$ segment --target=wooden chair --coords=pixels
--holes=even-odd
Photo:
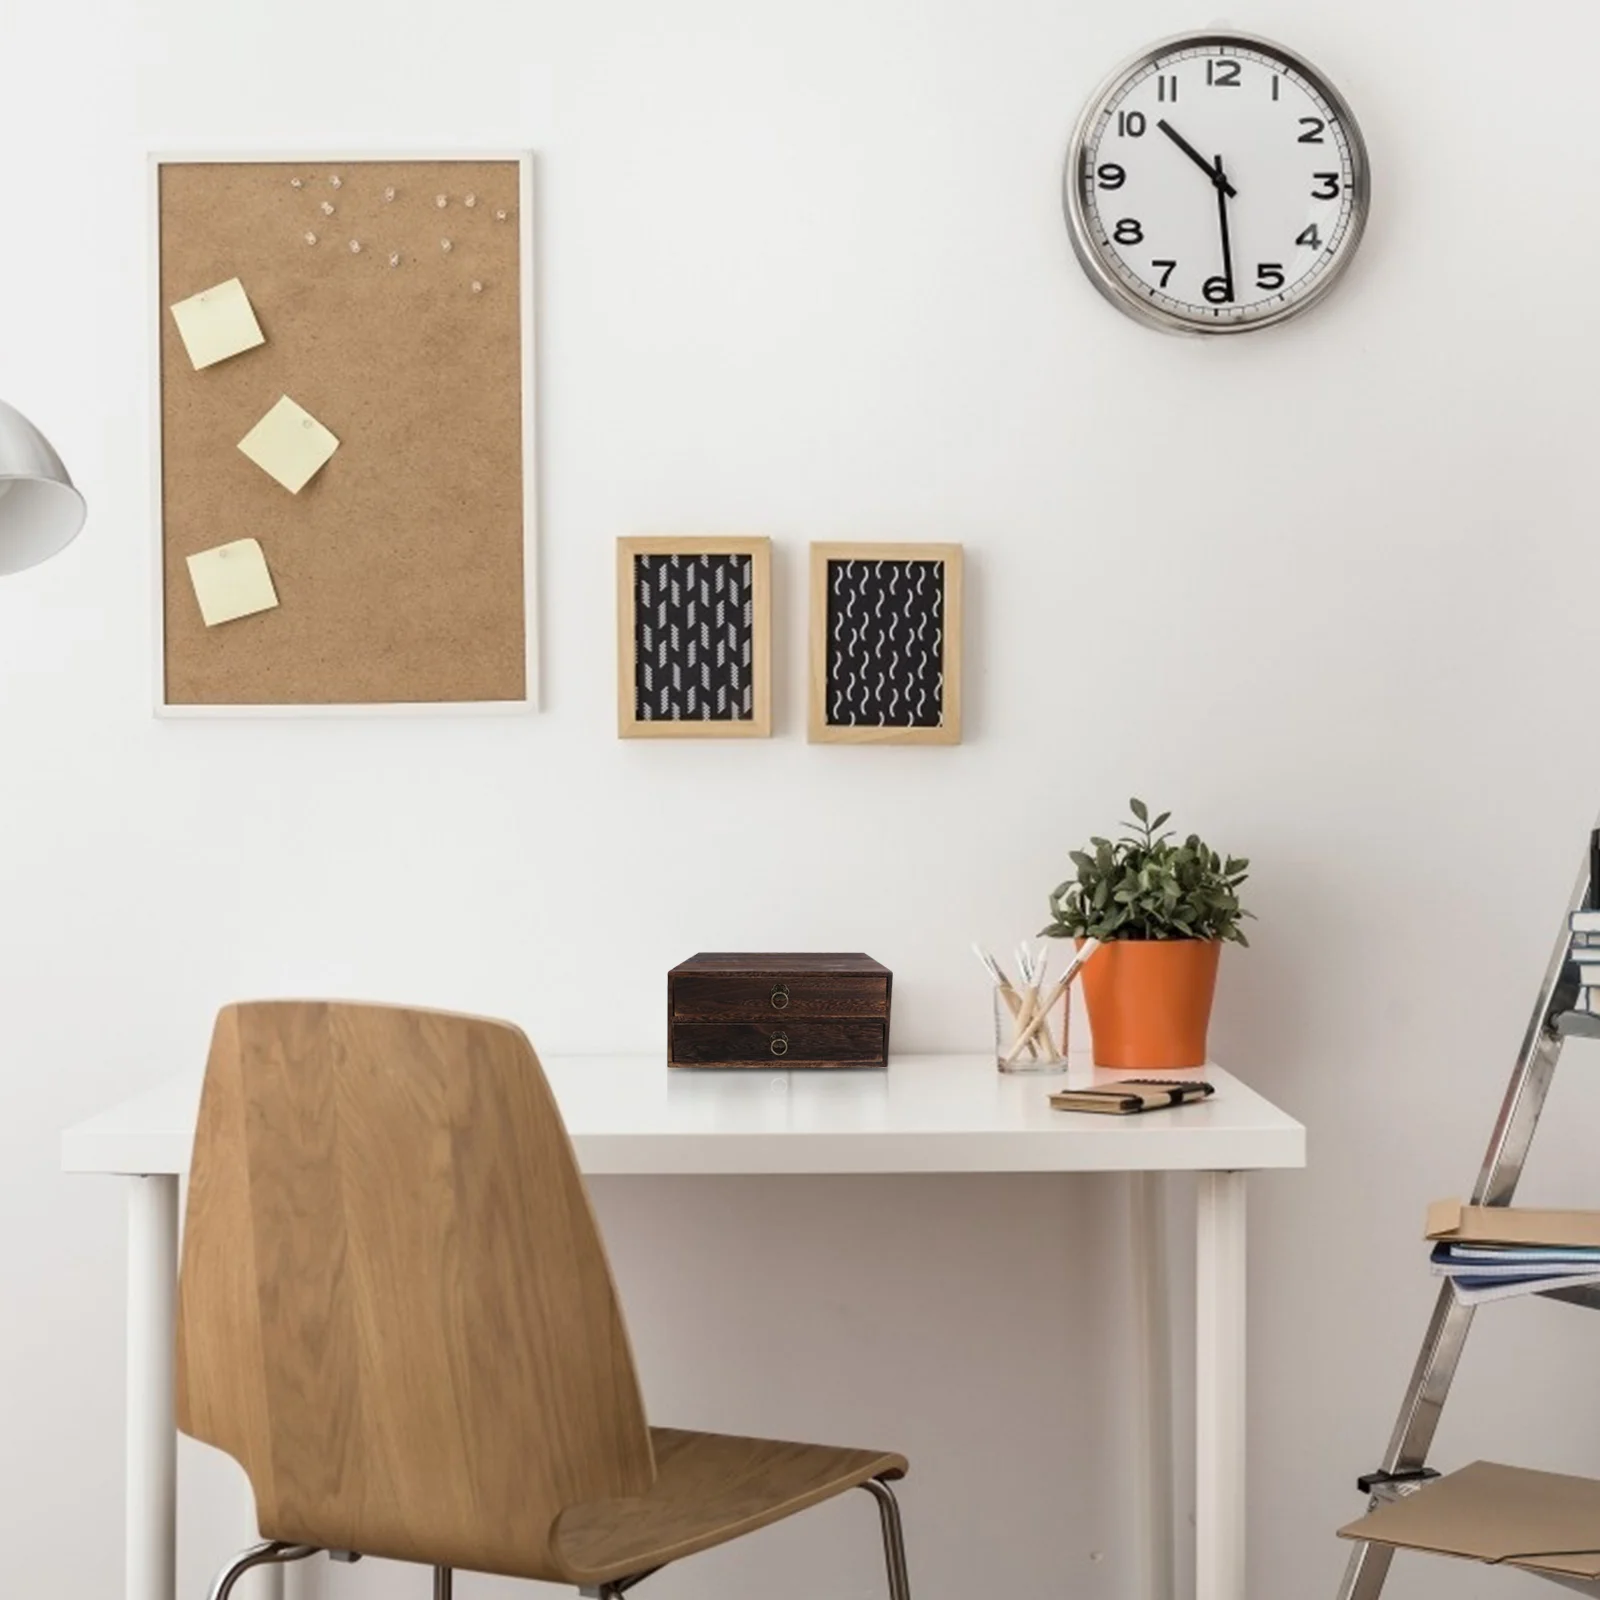
[[[612,1600],[664,1565],[746,1534],[855,1487],[872,1493],[879,1509],[891,1600],[910,1600],[898,1509],[889,1486],[908,1465],[898,1454],[649,1427],[610,1269],[567,1134],[535,1053],[517,1027],[467,1016],[354,1004],[283,1002],[228,1006],[217,1018],[198,1118],[183,1244],[177,1343],[178,1426],[235,1457],[250,1478],[262,1540],[223,1569],[210,1594],[224,1600],[246,1569],[314,1554],[380,1556],[432,1566],[436,1600],[448,1600],[455,1568],[557,1582]]]

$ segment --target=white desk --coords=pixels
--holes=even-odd
[[[1167,1381],[1165,1251],[1158,1175],[1171,1171],[1197,1171],[1197,1463],[1196,1600],[1244,1600],[1245,1274],[1245,1173],[1304,1166],[1304,1128],[1219,1068],[1204,1073],[1219,1091],[1209,1102],[1132,1119],[1057,1113],[1046,1104],[1050,1088],[1094,1079],[1088,1066],[1075,1066],[1069,1077],[999,1076],[988,1057],[897,1057],[886,1072],[669,1072],[658,1057],[551,1058],[544,1063],[586,1174],[753,1174],[1113,1172],[1139,1173],[1134,1192],[1145,1403],[1143,1503],[1149,1600],[1172,1600],[1171,1400]],[[61,1145],[65,1171],[128,1176],[127,1600],[174,1600],[175,1436],[172,1393],[179,1178],[189,1163],[200,1081],[195,1070],[65,1131]]]

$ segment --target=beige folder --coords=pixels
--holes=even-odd
[[[1470,1244],[1549,1246],[1563,1248],[1600,1248],[1600,1211],[1541,1210],[1488,1206],[1470,1206],[1453,1199],[1431,1202],[1427,1211],[1426,1239]]]
[[[1385,1504],[1339,1531],[1341,1537],[1507,1565],[1561,1577],[1600,1580],[1600,1481],[1480,1461],[1435,1481],[1397,1501]]]

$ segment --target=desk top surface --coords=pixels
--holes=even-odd
[[[1218,1092],[1204,1103],[1130,1117],[1058,1112],[1047,1103],[1053,1089],[1118,1078],[1076,1061],[1067,1075],[1000,1075],[988,1056],[896,1056],[885,1071],[669,1070],[659,1056],[549,1057],[543,1062],[586,1174],[760,1174],[1236,1170],[1302,1167],[1305,1163],[1305,1129],[1221,1068],[1210,1066],[1201,1074]],[[65,1171],[131,1174],[182,1173],[188,1166],[200,1085],[198,1069],[173,1078],[63,1132],[62,1164]]]

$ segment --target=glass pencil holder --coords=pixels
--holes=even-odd
[[[1070,1008],[1070,989],[1055,995],[1053,982],[1040,990],[995,984],[992,993],[996,1068],[1006,1074],[1059,1073],[1066,1071]]]

